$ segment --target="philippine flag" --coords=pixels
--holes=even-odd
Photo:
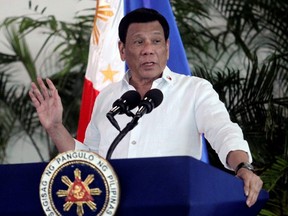
[[[120,21],[125,14],[135,9],[142,7],[155,9],[165,16],[170,26],[170,57],[168,63],[169,68],[173,71],[187,75],[191,75],[191,73],[182,42],[171,7],[169,0],[96,0],[96,11],[94,21],[93,30],[91,35],[88,62],[83,89],[79,123],[78,127],[77,138],[80,142],[83,142],[85,134],[86,128],[90,120],[95,99],[101,90],[112,82],[116,82],[121,80],[125,72],[125,63],[121,61],[118,49],[118,26]],[[202,157],[202,161],[208,162],[207,150],[204,142]]]

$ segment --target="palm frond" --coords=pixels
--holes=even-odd
[[[287,158],[277,157],[275,162],[266,170],[262,173],[261,177],[264,183],[264,187],[268,192],[269,190],[270,198],[266,204],[266,208],[261,211],[260,214],[264,216],[269,215],[287,215],[288,213],[288,163]]]
[[[280,157],[276,157],[276,161],[271,165],[271,167],[264,171],[261,175],[261,177],[264,183],[264,188],[268,191],[270,191],[274,189],[278,182],[282,180],[283,181],[282,183],[286,184],[287,187],[288,185],[288,161],[285,159]],[[284,179],[286,179],[285,183],[284,180]]]
[[[6,29],[6,37],[8,41],[11,46],[12,51],[14,52],[17,57],[17,61],[18,60],[23,64],[27,71],[31,79],[32,80],[36,80],[37,74],[37,70],[35,66],[35,62],[34,61],[30,50],[25,39],[23,38],[19,38],[19,36],[14,27],[10,28],[12,29]]]
[[[1,145],[6,147],[10,139],[10,138],[14,136],[16,131],[19,133],[20,131],[24,132],[23,135],[29,137],[33,146],[34,146],[38,153],[40,158],[44,161],[42,154],[37,146],[35,141],[32,136],[36,129],[39,128],[39,121],[34,108],[31,103],[27,95],[27,90],[23,87],[18,86],[14,85],[13,86],[9,86],[11,76],[2,71],[0,74],[0,90],[1,88],[0,99],[1,108],[0,110],[1,120],[0,124],[1,132]],[[2,154],[6,154],[3,151]]]

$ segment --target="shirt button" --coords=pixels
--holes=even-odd
[[[136,144],[136,141],[134,140],[130,143],[134,145]]]

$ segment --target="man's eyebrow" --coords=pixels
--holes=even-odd
[[[165,35],[160,31],[153,31],[152,34],[155,35],[162,35],[160,36],[164,35],[163,36]],[[137,37],[138,36],[145,35],[141,32],[136,32],[138,33],[132,34],[133,38],[135,35]]]

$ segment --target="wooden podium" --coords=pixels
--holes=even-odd
[[[249,209],[246,205],[246,198],[243,191],[243,182],[237,178],[216,168],[190,157],[182,156],[184,157],[167,157],[151,158],[129,159],[115,159],[109,161],[118,175],[121,191],[120,204],[117,212],[117,216],[207,216],[215,215],[228,216],[242,216],[257,215],[265,204],[269,197],[268,192],[261,190],[257,203]],[[0,215],[7,216],[16,216],[20,215],[39,216],[44,215],[39,198],[39,185],[41,177],[47,163],[31,163],[27,164],[0,165],[1,190],[0,197]]]

